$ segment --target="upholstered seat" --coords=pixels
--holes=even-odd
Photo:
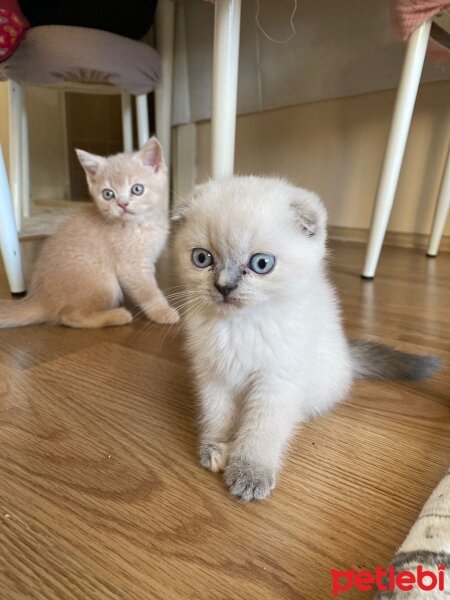
[[[111,84],[128,93],[135,95],[147,94],[155,88],[159,79],[159,58],[157,52],[145,43],[100,30],[81,27],[46,25],[31,28],[14,54],[6,61],[0,64],[0,80],[13,80],[35,85],[47,85],[71,82]]]

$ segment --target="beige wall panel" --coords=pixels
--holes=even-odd
[[[386,91],[268,111],[239,117],[237,122],[236,173],[277,174],[287,177],[297,184],[317,191],[323,198],[329,210],[331,225],[368,229],[395,98],[395,91]],[[447,147],[450,140],[450,81],[422,85],[417,100],[389,231],[429,233],[436,199],[443,171]],[[206,179],[210,171],[210,122],[198,124],[197,148],[198,152],[198,182]],[[450,222],[444,233],[450,235]]]

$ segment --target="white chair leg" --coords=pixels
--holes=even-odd
[[[449,148],[446,165],[437,202],[433,223],[427,254],[429,257],[433,257],[437,256],[441,239],[449,212],[450,208],[450,146]]]
[[[232,176],[234,169],[235,135],[238,73],[241,6],[241,0],[220,0],[215,3],[214,51],[213,66],[212,109],[212,178],[224,178]]]
[[[21,148],[22,144],[22,136],[21,132],[22,126],[22,91],[20,86],[17,82],[10,80],[8,87],[8,104],[9,126],[9,151],[10,181],[12,198],[17,229],[20,230],[21,226],[22,206],[21,198],[22,190]]]
[[[136,105],[137,128],[138,142],[138,147],[141,148],[149,138],[149,121],[148,112],[147,95],[143,94],[135,97]]]
[[[11,292],[14,294],[21,294],[25,291],[25,287],[22,269],[20,249],[10,190],[4,162],[2,150],[0,145],[0,243],[0,247]]]
[[[175,2],[172,0],[159,0],[156,11],[155,20],[156,46],[160,56],[161,62],[161,80],[155,92],[155,116],[156,134],[163,148],[166,163],[170,170],[171,160],[171,131],[172,109],[173,73],[174,36],[175,14]]]
[[[62,89],[57,92],[59,96],[59,108],[61,120],[61,137],[63,152],[63,164],[64,162],[63,171],[63,196],[65,200],[69,200],[71,197],[71,187],[70,164],[67,121],[66,94],[65,90]]]
[[[121,97],[122,127],[123,145],[124,152],[130,153],[133,152],[133,133],[132,114],[132,110],[131,95],[122,92]]]
[[[362,274],[363,278],[372,279],[375,273],[382,245],[393,203],[404,153],[411,120],[425,56],[431,25],[431,21],[426,21],[413,33],[409,39],[399,87],[390,131],[375,202],[365,262]]]
[[[21,120],[21,167],[22,211],[22,217],[30,217],[31,200],[30,197],[30,177],[29,154],[28,120],[26,101],[25,89],[22,88],[22,94],[20,106],[21,112],[20,116]]]

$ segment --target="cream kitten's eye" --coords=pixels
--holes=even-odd
[[[207,250],[202,248],[195,248],[192,252],[191,257],[194,265],[200,268],[205,268],[213,264],[213,257],[211,253]]]
[[[134,184],[131,188],[131,192],[133,195],[138,196],[142,195],[144,191],[144,185],[137,183],[138,184]]]
[[[105,189],[103,190],[102,191],[102,197],[106,200],[111,200],[115,198],[115,194],[113,190],[109,189]]]
[[[252,256],[249,263],[249,267],[257,274],[268,274],[274,268],[276,261],[275,256],[269,254],[259,253]]]

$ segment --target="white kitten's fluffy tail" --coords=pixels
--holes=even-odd
[[[398,380],[420,380],[432,375],[442,367],[442,362],[438,357],[427,355],[420,355],[405,353],[379,343],[359,340],[350,340],[349,343],[353,366],[353,375],[355,379]]]
[[[45,312],[43,308],[35,297],[25,297],[24,299],[18,300],[0,300],[0,328],[4,328],[22,326],[28,325],[36,323],[40,323],[46,320]]]

